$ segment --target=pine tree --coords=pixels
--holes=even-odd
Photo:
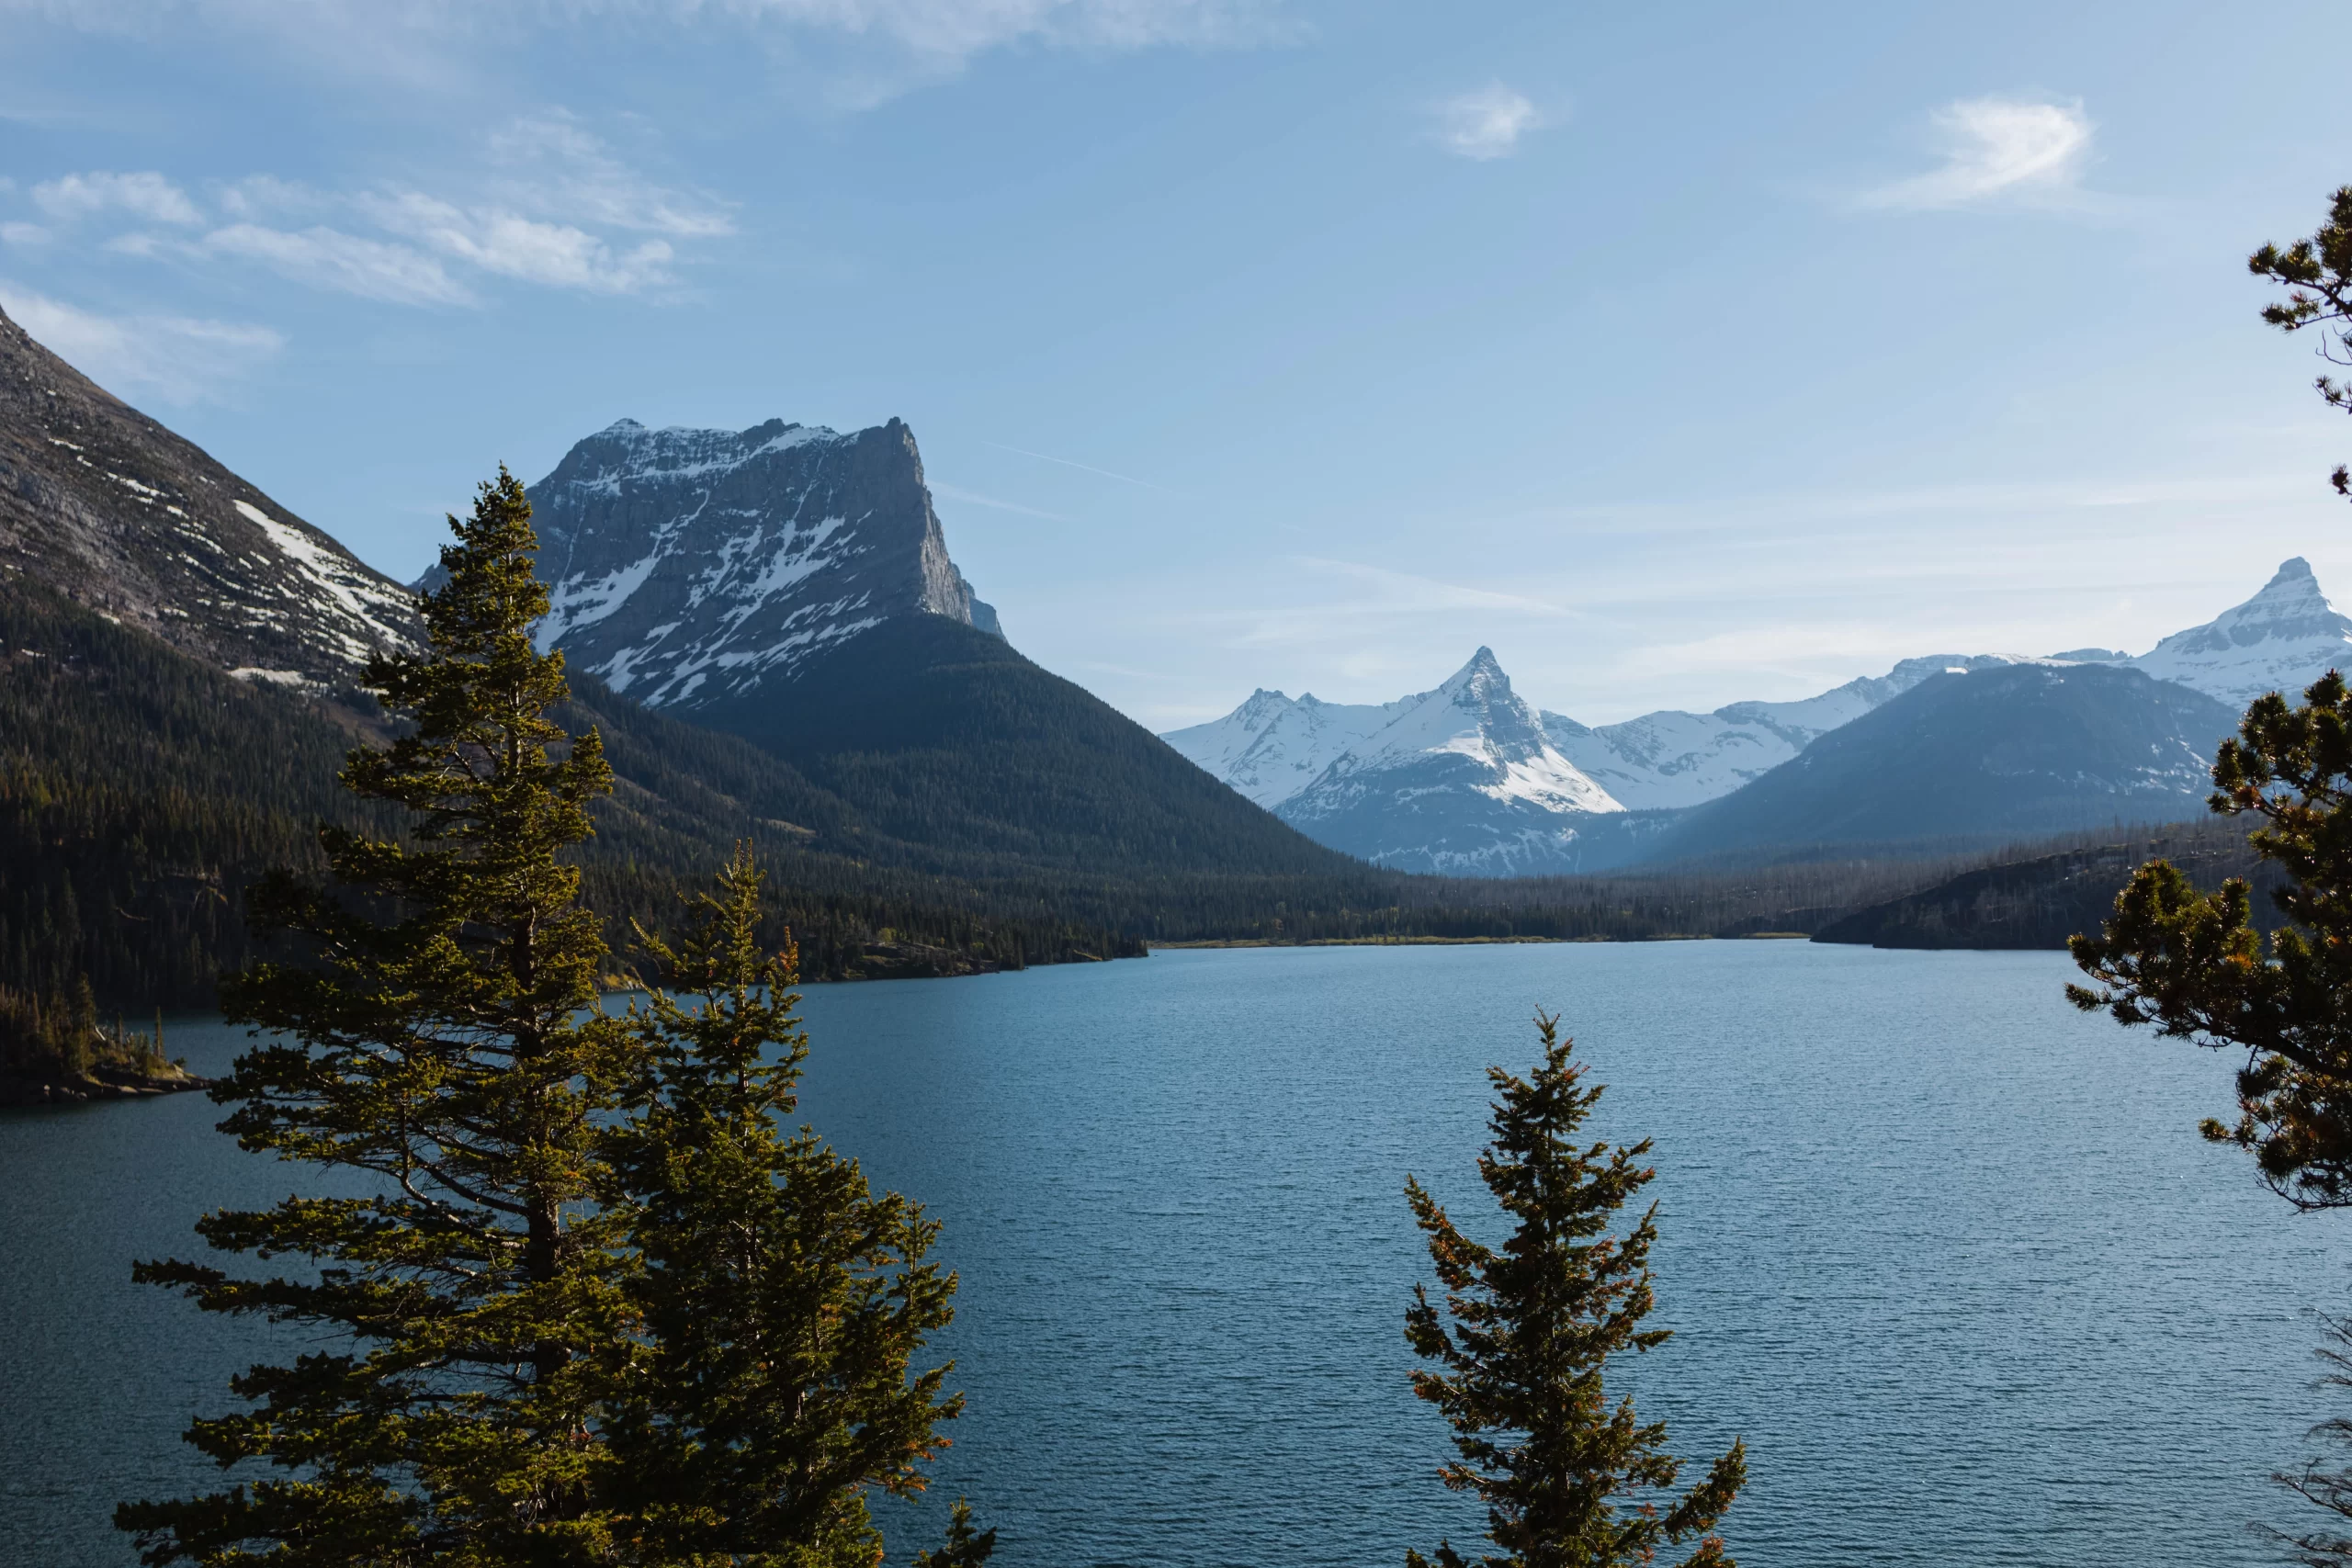
[[[2072,938],[2072,954],[2094,985],[2066,987],[2075,1005],[2207,1047],[2243,1051],[2233,1120],[2205,1119],[2202,1135],[2248,1150],[2262,1181],[2303,1211],[2352,1207],[2352,693],[2337,671],[2307,686],[2300,705],[2275,692],[2256,698],[2214,762],[2212,811],[2256,818],[2251,846],[2286,876],[2272,897],[2290,923],[2271,934],[2267,953],[2252,921],[2252,890],[2238,878],[2206,895],[2162,859],[2140,867],[2098,935]],[[2312,236],[2283,247],[2266,243],[2248,258],[2250,272],[2287,288],[2286,300],[2263,307],[2262,320],[2288,333],[2312,330],[2324,362],[2352,367],[2352,186],[2334,192],[2327,219]],[[2274,1479],[2334,1516],[2330,1529],[2297,1533],[2256,1528],[2310,1568],[2352,1568],[2352,1539],[2339,1521],[2352,1518],[2352,1469],[2330,1471],[2317,1463]],[[2332,1322],[2324,1387],[2352,1388],[2346,1325]],[[2352,388],[2322,372],[2314,385],[2328,405],[2352,413]],[[2339,1445],[2352,1442],[2352,1420],[2336,1418],[2315,1427],[2313,1434]],[[2336,492],[2352,498],[2352,468],[2338,466],[2331,478]]]
[[[561,657],[536,651],[529,627],[549,606],[532,571],[530,510],[520,485],[502,468],[440,557],[449,581],[422,603],[430,650],[372,660],[367,680],[411,731],[387,747],[353,750],[340,777],[354,795],[406,808],[411,826],[401,840],[322,829],[332,886],[276,875],[251,897],[252,919],[308,949],[307,963],[256,964],[226,988],[228,1016],[277,1034],[243,1056],[215,1097],[237,1107],[223,1124],[247,1150],[374,1178],[374,1197],[288,1199],[270,1211],[213,1213],[197,1228],[215,1247],[266,1259],[288,1255],[316,1265],[300,1277],[249,1279],[183,1261],[141,1265],[138,1278],[182,1289],[207,1311],[260,1314],[297,1325],[318,1349],[232,1381],[249,1410],[195,1422],[187,1439],[223,1466],[260,1460],[275,1473],[205,1497],[120,1507],[147,1563],[532,1564],[602,1560],[610,1545],[594,1499],[603,1451],[593,1427],[606,1347],[627,1328],[610,1221],[588,1207],[605,1113],[633,1070],[621,1021],[587,1013],[605,946],[563,854],[589,835],[588,805],[609,787],[597,735],[566,736],[546,715],[566,694]]]
[[[1440,1472],[1445,1485],[1483,1498],[1497,1553],[1478,1559],[1484,1568],[1605,1568],[1652,1562],[1659,1546],[1700,1537],[1685,1568],[1731,1568],[1714,1528],[1745,1481],[1745,1445],[1736,1441],[1701,1483],[1678,1497],[1657,1497],[1677,1481],[1681,1462],[1664,1452],[1665,1424],[1639,1422],[1630,1397],[1609,1403],[1603,1382],[1608,1358],[1664,1344],[1669,1332],[1638,1326],[1654,1304],[1647,1255],[1656,1236],[1654,1203],[1629,1231],[1611,1234],[1615,1215],[1656,1174],[1639,1163],[1652,1145],[1579,1145],[1575,1139],[1603,1089],[1585,1088],[1555,1018],[1537,1016],[1544,1060],[1530,1080],[1493,1067],[1487,1073],[1499,1096],[1489,1122],[1494,1140],[1479,1157],[1480,1177],[1517,1227],[1498,1250],[1471,1240],[1416,1179],[1406,1190],[1446,1300],[1442,1313],[1417,1283],[1406,1335],[1415,1352],[1441,1369],[1414,1372],[1414,1391],[1445,1415],[1459,1458]],[[1447,1542],[1435,1554],[1440,1568],[1464,1568],[1466,1561]],[[1408,1568],[1429,1568],[1418,1551],[1407,1552]]]
[[[617,1506],[627,1517],[633,1562],[792,1568],[874,1568],[883,1551],[865,1503],[870,1490],[906,1495],[922,1487],[922,1465],[946,1443],[934,1427],[960,1413],[961,1397],[941,1395],[948,1365],[910,1372],[926,1337],[950,1322],[956,1279],[924,1258],[939,1228],[898,1193],[874,1198],[858,1167],[803,1128],[786,1134],[808,1043],[796,1019],[797,953],[763,953],[758,942],[762,876],[747,850],[739,850],[677,948],[639,931],[663,983],[631,1017],[644,1043],[643,1075],[615,1135],[613,1212],[625,1215],[640,1267],[628,1286],[642,1330],[611,1427]],[[958,1503],[946,1548],[920,1561],[935,1568],[975,1568],[993,1548]]]
[[[2201,895],[2177,868],[2160,859],[2143,865],[2120,895],[2100,935],[2073,938],[2075,959],[2097,985],[2067,987],[2070,999],[2086,1010],[2104,1010],[2124,1025],[2154,1024],[2159,1034],[2245,1052],[2234,1120],[2203,1122],[2203,1135],[2248,1149],[2265,1183],[2303,1210],[2352,1206],[2352,698],[2341,675],[2331,671],[2293,705],[2276,692],[2256,699],[2215,761],[2211,810],[2256,819],[2250,844],[2287,879],[2273,897],[2291,924],[2272,935],[2267,954],[2253,923],[2251,890],[2238,879]],[[2352,186],[2333,193],[2328,218],[2312,237],[2256,251],[2249,270],[2287,288],[2286,299],[2262,308],[2263,321],[2290,333],[2312,331],[2324,361],[2352,366]],[[2352,389],[2322,373],[2315,387],[2328,404],[2352,413]],[[2352,496],[2352,470],[2339,466],[2332,479],[2338,492]]]

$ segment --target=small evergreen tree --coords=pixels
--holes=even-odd
[[[1713,1529],[1746,1480],[1742,1442],[1716,1460],[1704,1481],[1679,1497],[1656,1497],[1677,1482],[1681,1462],[1664,1452],[1665,1424],[1639,1422],[1630,1397],[1609,1403],[1603,1375],[1611,1355],[1658,1347],[1670,1334],[1638,1326],[1654,1304],[1647,1255],[1655,1238],[1655,1203],[1622,1235],[1610,1232],[1616,1214],[1656,1174],[1637,1163],[1652,1145],[1578,1145],[1576,1135],[1603,1089],[1585,1088],[1555,1018],[1537,1016],[1544,1060],[1530,1080],[1494,1067],[1487,1073],[1499,1096],[1489,1122],[1494,1140],[1479,1157],[1480,1177],[1516,1227],[1499,1250],[1472,1241],[1414,1179],[1406,1191],[1446,1299],[1442,1312],[1419,1284],[1406,1319],[1408,1342],[1440,1370],[1415,1371],[1414,1390],[1446,1416],[1459,1458],[1440,1472],[1447,1487],[1476,1493],[1487,1505],[1490,1539],[1500,1551],[1479,1559],[1482,1568],[1608,1568],[1652,1562],[1659,1546],[1700,1537],[1685,1568],[1732,1568]],[[1437,1549],[1439,1568],[1467,1568],[1448,1541]],[[1408,1550],[1408,1568],[1428,1568],[1427,1560]]]
[[[926,1337],[950,1322],[956,1279],[924,1258],[939,1227],[898,1193],[874,1198],[858,1167],[806,1128],[786,1134],[808,1043],[796,1018],[797,953],[763,953],[759,944],[762,874],[746,848],[726,867],[676,948],[639,931],[662,983],[631,1016],[644,1043],[642,1075],[613,1134],[613,1212],[625,1215],[639,1267],[628,1287],[642,1327],[610,1427],[615,1506],[627,1519],[632,1562],[759,1565],[763,1568],[875,1568],[884,1552],[865,1503],[869,1489],[906,1495],[922,1488],[922,1464],[946,1443],[934,1427],[960,1413],[961,1396],[941,1396],[948,1365],[910,1372]],[[932,1568],[972,1568],[989,1556],[995,1532],[977,1533],[959,1502],[945,1549],[919,1560]]]
[[[253,921],[308,945],[311,963],[257,964],[225,988],[226,1013],[277,1036],[243,1055],[215,1098],[237,1107],[223,1125],[249,1150],[375,1178],[373,1197],[288,1199],[269,1211],[212,1213],[197,1229],[215,1248],[315,1264],[304,1277],[243,1279],[191,1262],[141,1264],[138,1278],[183,1289],[203,1308],[298,1324],[319,1348],[288,1366],[254,1367],[231,1385],[253,1408],[194,1423],[188,1440],[224,1467],[263,1460],[276,1474],[203,1497],[119,1508],[148,1563],[509,1564],[600,1560],[611,1545],[594,1501],[603,1451],[593,1430],[604,1348],[627,1328],[610,1222],[585,1207],[613,1089],[630,1076],[631,1037],[613,1020],[585,1016],[605,950],[596,918],[577,904],[578,874],[560,857],[591,833],[588,807],[610,781],[595,733],[568,738],[546,715],[565,694],[561,656],[537,652],[529,630],[549,605],[532,570],[530,510],[520,484],[502,469],[441,555],[448,583],[422,602],[430,651],[373,660],[367,681],[412,730],[388,747],[353,750],[340,776],[350,792],[413,813],[406,842],[322,829],[333,887],[276,875],[251,898]]]

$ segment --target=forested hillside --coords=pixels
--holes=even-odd
[[[240,911],[243,888],[268,866],[316,864],[315,823],[355,820],[356,807],[334,781],[347,748],[381,728],[361,694],[300,693],[234,679],[17,578],[0,591],[0,980],[36,993],[67,990],[84,974],[107,1005],[181,1007],[208,1003],[217,975],[253,955]],[[584,681],[566,721],[604,730],[619,781],[583,862],[590,898],[625,947],[628,918],[665,925],[680,889],[710,874],[737,839],[749,839],[779,872],[770,924],[795,930],[813,976],[943,972],[1140,951],[1135,942],[1063,923],[1042,908],[1003,913],[903,863],[883,866],[809,852],[815,835],[854,842],[839,804],[769,756],[620,701]]]

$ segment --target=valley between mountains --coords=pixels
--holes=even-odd
[[[1747,702],[1591,727],[1529,702],[1487,649],[1430,691],[1372,705],[1259,691],[1222,719],[1158,737],[1033,660],[954,563],[912,431],[900,422],[846,433],[776,420],[739,432],[651,427],[624,419],[582,438],[530,489],[551,609],[536,636],[566,657],[575,689],[566,725],[601,730],[618,778],[582,865],[598,907],[659,928],[736,842],[753,844],[777,886],[770,937],[792,929],[814,977],[940,975],[1132,955],[1168,942],[1625,938],[1846,931],[1848,939],[2046,946],[2154,828],[2199,816],[2213,748],[2253,694],[2297,688],[2344,660],[2352,634],[2302,560],[2289,560],[2246,601],[2145,652],[1927,653],[1801,702]],[[38,997],[87,985],[106,1006],[201,1005],[221,974],[256,956],[238,913],[244,889],[270,865],[316,866],[318,823],[364,824],[333,779],[345,750],[392,732],[361,679],[370,653],[418,646],[417,585],[395,583],[162,424],[121,403],[0,316],[0,988]],[[2228,832],[2165,830],[2200,877],[2243,868]]]

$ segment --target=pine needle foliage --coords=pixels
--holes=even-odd
[[[961,1396],[942,1394],[948,1364],[912,1371],[926,1337],[950,1322],[956,1278],[925,1258],[939,1228],[899,1193],[873,1196],[859,1168],[804,1127],[786,1133],[808,1043],[797,1020],[797,952],[760,948],[762,872],[741,848],[675,948],[640,931],[640,940],[662,980],[630,1019],[643,1043],[641,1073],[612,1136],[612,1212],[625,1215],[639,1267],[628,1286],[641,1334],[611,1427],[616,1508],[628,1518],[631,1562],[774,1568],[875,1568],[883,1546],[866,1508],[870,1491],[909,1495],[924,1485],[921,1466],[946,1443],[934,1428],[961,1411]],[[946,1548],[921,1560],[940,1568],[970,1568],[989,1556],[994,1531],[978,1534],[959,1504]]]
[[[2352,185],[2338,188],[2331,197],[2328,216],[2312,235],[2283,246],[2266,243],[2247,259],[2250,273],[2288,288],[2286,299],[2265,306],[2260,314],[2266,322],[2290,333],[2313,329],[2320,358],[2334,367],[2352,367]],[[2315,379],[2314,388],[2328,405],[2352,414],[2352,386],[2323,371]],[[2339,465],[2330,478],[2338,493],[2352,498],[2352,467]]]
[[[2249,840],[2257,856],[2280,867],[2287,880],[2272,896],[2290,923],[2272,933],[2267,953],[2252,923],[2252,892],[2239,879],[2202,895],[2169,863],[2151,861],[2119,897],[2099,937],[2076,936],[2070,944],[2077,964],[2097,984],[2067,987],[2075,1006],[2207,1046],[2244,1050],[2246,1059],[2236,1078],[2237,1116],[2203,1122],[2204,1136],[2249,1150],[2264,1182],[2303,1210],[2352,1206],[2352,702],[2342,676],[2332,672],[2312,685],[2296,707],[2273,693],[2250,705],[2237,739],[2223,743],[2213,771],[2212,810],[2259,820]]]
[[[308,962],[253,965],[224,988],[227,1015],[271,1032],[215,1090],[243,1148],[359,1177],[374,1196],[289,1199],[268,1211],[215,1213],[197,1228],[216,1249],[311,1265],[300,1276],[251,1279],[185,1261],[141,1264],[139,1279],[181,1289],[205,1309],[293,1323],[322,1348],[232,1380],[248,1410],[195,1422],[187,1439],[225,1468],[257,1460],[274,1473],[206,1496],[119,1508],[147,1563],[548,1565],[605,1559],[612,1542],[594,1500],[605,1453],[593,1428],[605,1347],[627,1329],[619,1248],[590,1201],[606,1115],[632,1074],[633,1038],[617,1020],[587,1011],[606,952],[597,919],[577,903],[579,874],[561,857],[590,834],[588,807],[610,784],[596,733],[568,737],[548,714],[567,694],[560,656],[537,653],[528,629],[549,607],[532,570],[530,510],[520,485],[502,468],[441,554],[448,584],[422,602],[429,650],[373,660],[367,680],[410,730],[390,746],[352,750],[340,777],[354,796],[398,808],[408,827],[400,839],[322,829],[328,885],[274,875],[250,899],[252,919],[308,949]]]
[[[1496,1551],[1476,1560],[1482,1568],[1606,1568],[1653,1562],[1660,1547],[1698,1538],[1684,1568],[1732,1568],[1714,1529],[1745,1481],[1745,1446],[1736,1440],[1700,1483],[1679,1496],[1658,1496],[1677,1483],[1681,1462],[1665,1452],[1665,1423],[1640,1421],[1629,1397],[1609,1402],[1603,1377],[1611,1356],[1657,1348],[1670,1333],[1639,1326],[1654,1304],[1648,1255],[1656,1236],[1656,1204],[1623,1233],[1611,1231],[1618,1213],[1656,1174],[1640,1163],[1652,1145],[1580,1145],[1577,1134],[1604,1090],[1585,1087],[1555,1017],[1536,1017],[1544,1059],[1529,1079],[1490,1067],[1497,1100],[1489,1123],[1493,1141],[1479,1157],[1479,1175],[1516,1228],[1499,1249],[1467,1237],[1430,1193],[1408,1177],[1406,1192],[1445,1297],[1442,1310],[1418,1283],[1405,1334],[1415,1352],[1437,1367],[1414,1372],[1414,1391],[1445,1416],[1459,1458],[1440,1471],[1446,1486],[1484,1499]],[[1465,1568],[1468,1562],[1446,1541],[1436,1550],[1437,1568]],[[1408,1568],[1429,1568],[1429,1560],[1408,1550]]]

